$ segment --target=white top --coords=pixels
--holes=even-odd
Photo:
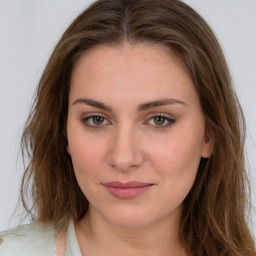
[[[32,224],[21,225],[14,229],[8,230],[0,233],[0,256],[56,256],[55,231],[55,227],[51,226],[44,230],[42,228],[38,223],[30,223]],[[66,247],[64,256],[82,256],[78,243],[76,235],[73,221],[70,221],[68,226],[66,240]]]

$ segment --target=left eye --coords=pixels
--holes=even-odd
[[[163,128],[171,125],[175,122],[175,120],[165,116],[157,115],[149,119],[148,124],[159,127],[159,128]]]
[[[94,127],[101,126],[105,125],[109,123],[106,118],[103,117],[99,115],[93,115],[95,116],[90,116],[83,119],[83,123],[88,126],[91,127],[96,128]]]

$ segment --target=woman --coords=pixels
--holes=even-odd
[[[205,21],[187,5],[177,0],[102,0],[96,2],[81,14],[68,28],[55,48],[39,83],[35,103],[23,135],[23,146],[32,158],[23,178],[21,196],[24,207],[35,222],[1,234],[0,255],[179,255],[256,255],[254,243],[245,218],[246,202],[246,176],[243,151],[244,141],[244,121],[241,109],[233,90],[227,66],[219,44]],[[32,196],[33,204],[30,208],[28,201]]]

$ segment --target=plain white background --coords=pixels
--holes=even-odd
[[[40,76],[50,54],[57,41],[69,24],[92,0],[43,0],[0,0],[0,158],[1,162],[0,173],[0,231],[17,225],[18,217],[10,218],[18,200],[20,183],[23,172],[23,166],[21,161],[19,145],[22,128],[32,102],[32,97]],[[185,2],[191,5],[206,19],[216,33],[224,50],[233,78],[236,90],[245,114],[247,125],[247,134],[246,149],[248,157],[247,164],[250,180],[252,184],[253,203],[254,207],[256,203],[255,195],[256,185],[256,119],[255,115],[256,99],[256,0],[186,0]],[[251,228],[256,236],[256,227],[252,225]],[[256,223],[256,213],[253,212],[254,223]]]

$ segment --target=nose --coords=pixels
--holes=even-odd
[[[120,171],[129,171],[137,168],[143,164],[144,160],[143,151],[142,153],[139,137],[140,135],[136,128],[128,127],[120,127],[115,133],[111,142],[111,145],[109,149],[108,160],[110,165],[116,169]]]

